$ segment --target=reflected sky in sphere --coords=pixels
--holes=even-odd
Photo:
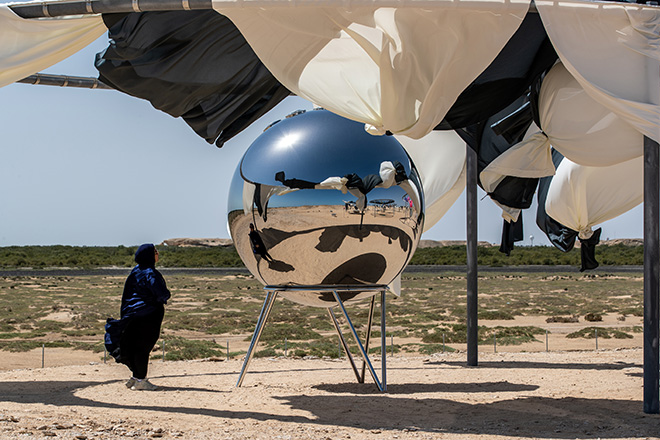
[[[329,177],[339,176],[354,173],[363,178],[370,174],[378,174],[379,168],[372,165],[385,161],[398,161],[404,166],[406,173],[410,175],[410,164],[407,155],[397,140],[392,136],[374,136],[367,133],[362,123],[347,120],[326,110],[312,110],[279,122],[271,126],[255,140],[246,153],[242,161],[241,170],[244,178],[250,182],[271,185],[282,185],[274,179],[277,172],[284,171],[287,179],[293,178],[313,182],[320,182]],[[313,140],[315,148],[307,148],[308,140]],[[318,154],[326,149],[330,150],[333,154]]]

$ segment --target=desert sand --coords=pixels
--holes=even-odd
[[[380,392],[369,375],[363,384],[358,383],[347,360],[268,358],[253,360],[241,388],[235,386],[243,360],[212,360],[165,362],[154,359],[150,366],[151,381],[160,386],[160,391],[130,391],[124,385],[129,371],[122,365],[97,359],[98,355],[80,354],[75,360],[69,350],[49,354],[49,361],[68,359],[71,365],[47,366],[45,368],[14,368],[0,372],[0,439],[63,438],[63,439],[181,438],[181,439],[639,439],[660,437],[660,416],[643,414],[642,374],[643,351],[639,348],[600,349],[587,351],[480,352],[478,367],[467,367],[466,352],[438,354],[430,356],[397,354],[387,358],[387,392]],[[21,355],[23,358],[40,358],[40,350]],[[372,358],[380,376],[380,357]],[[85,360],[84,356],[96,356],[96,360]]]

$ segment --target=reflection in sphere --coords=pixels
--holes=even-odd
[[[320,109],[297,114],[273,124],[251,144],[239,164],[231,183],[228,210],[229,227],[236,249],[246,266],[256,278],[266,285],[340,285],[389,284],[403,270],[415,251],[423,228],[423,195],[418,173],[401,144],[392,136],[373,136],[364,131],[364,125]],[[331,306],[335,303],[331,294],[292,292],[281,292],[283,296],[301,303],[319,306]],[[360,294],[344,292],[346,299],[361,298]]]

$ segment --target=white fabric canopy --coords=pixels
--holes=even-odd
[[[590,167],[579,165],[566,159],[562,160],[550,185],[545,205],[546,213],[561,224],[580,233],[581,238],[589,238],[594,226],[623,214],[643,201],[643,158],[639,157],[622,163],[607,167]]]
[[[607,108],[592,98],[562,64],[558,63],[552,68],[543,81],[539,97],[539,111],[542,128],[549,138],[549,142],[564,156],[574,162],[588,166],[607,166],[626,161],[643,154],[643,135],[631,125],[620,118]]]
[[[94,41],[107,30],[100,16],[36,19],[26,20],[19,17],[5,4],[0,4],[0,88],[51,66],[75,53]]]
[[[551,41],[566,68],[592,98],[638,129],[643,134],[660,142],[660,75],[658,65],[660,58],[660,8],[626,3],[597,3],[574,0],[551,1],[547,0],[536,0],[536,5]]]
[[[456,201],[465,187],[465,171],[466,145],[454,132],[433,131],[418,141],[404,136],[396,136],[397,140],[403,145],[419,173],[424,193],[425,211],[424,232],[436,224]]]
[[[370,125],[375,133],[391,132],[418,139],[430,132],[443,118],[460,93],[490,64],[520,25],[529,8],[529,0],[475,2],[460,0],[444,0],[428,2],[398,1],[402,7],[350,6],[350,2],[326,2],[327,7],[318,6],[319,2],[292,1],[270,5],[266,2],[240,2],[240,7],[231,8],[223,1],[214,1],[214,8],[231,19],[241,31],[262,61],[280,82],[296,94],[335,113]]]

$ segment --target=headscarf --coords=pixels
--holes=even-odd
[[[144,268],[155,267],[155,246],[150,243],[147,244],[143,244],[139,246],[135,254],[135,260],[140,267]]]

